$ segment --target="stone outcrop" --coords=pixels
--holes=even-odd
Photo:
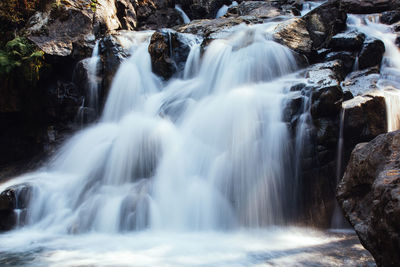
[[[24,223],[26,212],[32,192],[32,187],[27,184],[21,184],[8,188],[0,194],[0,231],[5,231],[10,230],[18,224],[22,225]],[[16,214],[15,210],[18,210],[19,215]]]
[[[395,9],[395,8],[400,7],[400,2],[397,0],[341,0],[341,5],[346,12],[349,13],[362,14],[366,14],[377,13]]]
[[[342,103],[342,107],[345,113],[344,120],[344,138],[348,144],[347,147],[354,147],[357,143],[369,141],[380,134],[387,132],[386,109],[386,104],[384,98],[379,91],[373,91],[367,94],[355,97]]]
[[[300,18],[295,18],[278,25],[275,30],[274,36],[275,40],[302,54],[310,55],[317,50],[328,45],[334,35],[345,29],[347,16],[345,12],[341,8],[339,1],[331,1],[317,8]]]
[[[151,57],[153,72],[168,80],[175,72],[183,70],[187,57],[190,51],[190,44],[182,40],[186,39],[186,41],[191,40],[193,43],[200,42],[200,38],[196,38],[196,37],[190,34],[186,34],[175,32],[170,30],[166,31],[163,30],[156,32],[152,35],[150,43],[148,49]]]
[[[385,52],[385,46],[383,42],[381,40],[373,38],[368,38],[364,43],[359,55],[359,67],[360,69],[364,69],[372,67],[380,64],[382,60],[384,52]]]
[[[351,94],[351,97],[364,94],[370,91],[373,91],[377,89],[377,83],[380,77],[379,71],[379,67],[373,67],[367,69],[353,72],[349,74],[343,82],[342,86],[344,93],[348,93]]]
[[[342,208],[347,219],[355,229],[359,237],[361,242],[371,253],[379,266],[400,266],[400,230],[399,226],[400,216],[400,165],[399,161],[400,141],[400,131],[380,135],[370,142],[358,144],[353,151],[348,165],[343,178],[338,187],[337,192],[337,198]]]

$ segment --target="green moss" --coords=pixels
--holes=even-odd
[[[17,37],[7,43],[3,49],[0,49],[0,75],[7,79],[17,78],[30,83],[31,84],[35,84],[39,80],[40,72],[44,65],[44,53],[40,50],[33,44],[27,39],[23,37]]]

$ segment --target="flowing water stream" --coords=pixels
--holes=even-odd
[[[152,32],[136,32],[131,57],[121,64],[115,77],[101,117],[98,123],[80,131],[67,141],[51,161],[42,169],[19,177],[0,185],[0,192],[11,186],[25,183],[32,186],[31,201],[20,228],[0,236],[0,265],[53,266],[247,266],[251,265],[308,266],[342,266],[345,261],[350,265],[365,259],[367,266],[373,264],[352,233],[335,233],[288,227],[296,208],[297,160],[307,137],[305,124],[310,123],[309,96],[303,96],[303,113],[300,117],[295,145],[288,143],[290,133],[287,124],[282,121],[284,102],[293,93],[289,90],[292,85],[306,81],[297,75],[298,69],[294,55],[289,49],[271,40],[271,32],[275,24],[239,25],[229,38],[212,41],[201,58],[199,45],[193,44],[182,76],[163,83],[151,70],[151,61],[147,49]],[[330,250],[335,256],[328,256]]]

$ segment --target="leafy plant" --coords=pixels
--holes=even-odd
[[[32,83],[36,83],[39,79],[40,71],[44,65],[44,53],[40,50],[33,44],[27,39],[23,37],[17,37],[7,43],[3,49],[0,49],[0,76],[3,76],[3,78],[11,78],[15,76],[15,74],[22,75],[23,80]]]

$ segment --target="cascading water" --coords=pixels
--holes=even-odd
[[[98,82],[99,84],[97,73],[98,75],[98,66],[100,61],[99,50],[99,41],[96,41],[95,45],[93,49],[92,56],[88,60],[87,69],[88,87],[88,91],[85,98],[83,98],[81,106],[78,111],[77,118],[78,122],[83,125],[85,118],[85,111],[88,107],[93,110],[95,114],[99,114],[99,101]]]
[[[229,6],[225,5],[224,5],[217,11],[216,18],[218,18],[222,17],[228,12],[229,8],[235,7],[239,5],[238,4],[236,1],[233,1]]]
[[[175,9],[179,12],[182,18],[184,23],[189,23],[191,21],[189,17],[187,15],[182,9],[180,5],[175,5]]]
[[[101,118],[97,124],[79,132],[68,141],[46,167],[0,185],[0,192],[12,185],[28,184],[33,188],[24,227],[1,236],[0,250],[19,254],[45,252],[32,260],[27,260],[30,265],[56,264],[62,262],[68,265],[179,265],[183,266],[199,264],[224,266],[256,264],[266,260],[283,265],[294,262],[290,250],[309,247],[325,244],[343,237],[328,237],[307,231],[292,228],[249,231],[259,227],[285,224],[291,219],[288,204],[295,209],[295,199],[286,195],[294,191],[295,181],[294,149],[288,142],[289,136],[288,125],[282,121],[283,103],[291,85],[303,80],[296,77],[296,61],[289,49],[272,41],[269,32],[271,25],[264,24],[251,26],[240,25],[228,39],[212,41],[201,58],[199,45],[192,46],[182,79],[173,79],[165,84],[151,72],[150,56],[147,51],[152,32],[136,32],[131,57],[121,65],[115,77]],[[304,113],[298,126],[302,135],[307,136],[301,124],[309,122],[309,96],[304,98]],[[248,231],[227,233],[219,230],[237,230],[245,227]],[[303,136],[296,140],[296,147],[302,148]],[[149,230],[123,235],[118,234],[143,229]]]
[[[383,41],[384,42],[386,51],[382,60],[380,72],[380,77],[377,85],[385,98],[386,102],[387,111],[388,131],[392,131],[400,129],[400,79],[397,77],[400,77],[400,51],[395,43],[396,36],[389,25],[379,23],[379,15],[349,15],[348,24],[350,29],[355,29],[366,34],[368,36],[374,37]]]

